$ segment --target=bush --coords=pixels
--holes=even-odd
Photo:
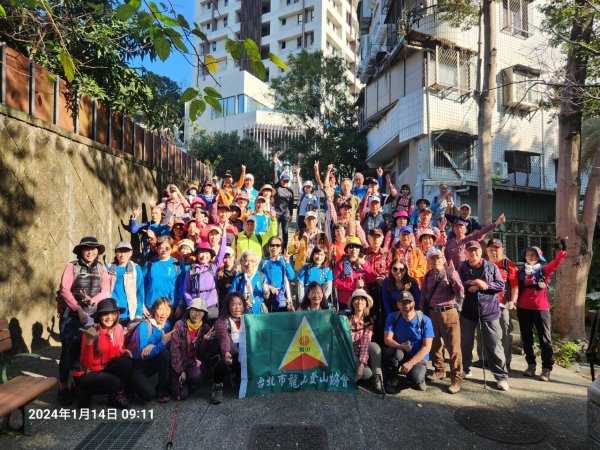
[[[579,345],[572,341],[567,341],[562,344],[562,346],[554,353],[555,363],[563,367],[568,368],[573,364],[571,363],[578,361],[581,353],[581,349]]]

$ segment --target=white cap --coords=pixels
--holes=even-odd
[[[254,176],[250,173],[248,173],[245,175],[245,179],[250,179],[254,180]]]

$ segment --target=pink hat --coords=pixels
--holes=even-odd
[[[207,207],[206,206],[206,202],[200,197],[195,197],[191,202],[191,208],[193,209],[198,205],[199,205],[203,208]]]
[[[249,197],[248,193],[244,191],[241,191],[237,194],[236,199],[236,200],[240,199],[244,199],[248,201],[249,201]]]
[[[395,219],[400,217],[404,217],[409,218],[408,212],[404,210],[402,210],[394,213],[394,217]]]
[[[215,252],[211,247],[209,243],[207,242],[201,242],[196,248],[195,253],[196,251],[196,254],[203,252],[209,252],[214,257],[216,253]]]

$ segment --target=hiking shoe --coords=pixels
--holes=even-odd
[[[434,370],[432,374],[429,377],[430,379],[435,381],[440,380],[442,380],[446,378],[446,372],[444,371],[440,371]]]
[[[109,405],[117,408],[124,409],[128,408],[129,406],[128,400],[124,391],[118,391],[110,401]]]
[[[211,403],[215,405],[224,403],[223,402],[223,383],[213,383],[210,395],[210,399]]]
[[[385,384],[385,389],[386,393],[393,394],[395,394],[399,392],[399,378],[396,376],[390,376],[392,377],[387,377]]]
[[[463,378],[466,379],[472,378],[473,374],[471,370],[472,369],[466,369],[463,374]]]
[[[536,365],[532,364],[529,364],[527,369],[523,372],[523,375],[529,377],[534,377],[535,375],[536,369]]]
[[[383,386],[382,375],[380,374],[375,374],[372,379],[372,386],[375,393],[380,394],[384,394],[385,392]]]
[[[460,392],[461,388],[461,384],[457,382],[452,382],[450,386],[448,388],[448,393],[453,394]]]
[[[413,389],[420,391],[426,391],[427,387],[426,383],[425,382],[421,382],[423,383],[415,384],[413,385]]]
[[[542,381],[546,382],[550,381],[550,376],[551,372],[550,369],[542,369],[542,371],[539,377],[539,380]]]
[[[509,391],[509,387],[507,379],[497,380],[497,389],[503,391]]]
[[[157,402],[163,404],[163,403],[167,403],[171,400],[169,395],[165,394],[162,394],[157,397]]]
[[[64,388],[64,389],[58,391],[58,401],[61,406],[67,406],[71,405],[74,401],[75,399],[72,391],[68,388]]]

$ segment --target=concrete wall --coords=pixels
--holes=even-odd
[[[107,247],[106,260],[111,262],[113,255],[111,250],[120,239],[131,239],[125,228],[132,210],[150,199],[155,199],[166,183],[174,182],[184,189],[188,181],[171,173],[152,170],[148,164],[137,160],[133,156],[56,127],[16,110],[0,105],[0,249],[3,259],[0,269],[0,317],[11,319],[11,333],[14,345],[21,351],[32,349],[32,339],[35,334],[33,349],[45,342],[55,343],[58,337],[55,297],[65,265],[75,258],[71,251],[84,235],[94,235]],[[143,219],[149,215],[148,208],[144,206]]]

